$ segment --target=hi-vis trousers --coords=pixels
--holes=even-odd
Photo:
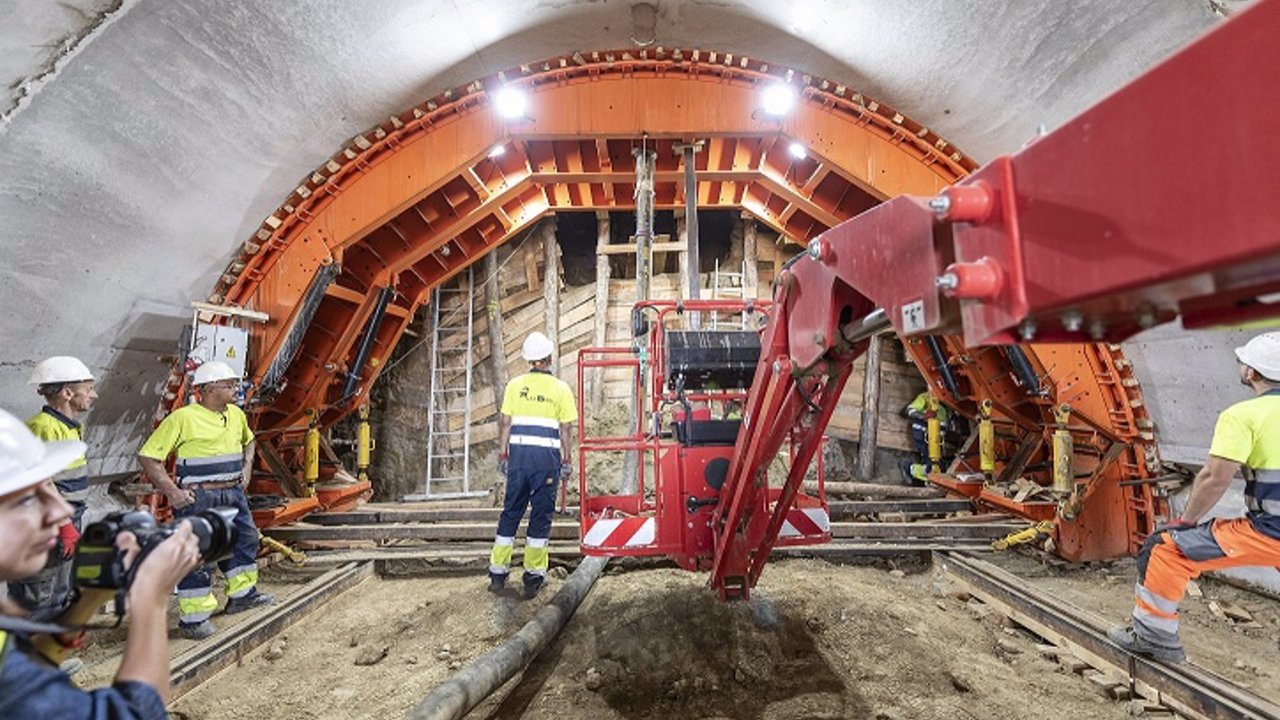
[[[508,472],[504,509],[500,516],[490,560],[490,575],[508,575],[514,548],[514,538],[527,506],[530,509],[524,557],[524,574],[530,577],[545,577],[549,564],[548,543],[554,510],[558,476],[558,470],[531,470],[510,468]]]
[[[1206,571],[1243,566],[1280,566],[1280,541],[1257,531],[1247,517],[1227,520],[1217,520],[1191,528],[1168,530],[1155,533],[1146,540],[1137,558],[1138,572],[1133,620],[1135,630],[1140,637],[1152,643],[1168,647],[1180,647],[1178,606],[1184,595],[1188,581]]]

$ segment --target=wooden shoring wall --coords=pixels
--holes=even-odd
[[[542,243],[530,241],[519,246],[499,248],[499,289],[506,368],[512,378],[528,370],[520,355],[521,344],[528,333],[545,328],[546,303],[544,298],[545,266]],[[908,451],[911,445],[909,427],[899,411],[924,388],[923,381],[895,338],[886,338],[881,364],[880,420],[877,446]],[[576,389],[576,351],[592,344],[596,314],[596,283],[568,287],[557,277],[560,287],[559,376]],[[608,306],[606,316],[606,345],[621,346],[630,343],[630,310],[636,296],[635,279],[608,279]],[[493,387],[487,371],[477,372],[471,396],[472,444],[497,439],[497,397],[502,389]],[[859,358],[828,428],[829,436],[856,442],[860,430],[864,360]],[[774,233],[762,228],[744,235],[756,239],[757,298],[770,298],[775,272],[800,246],[782,246]],[[488,366],[491,350],[480,276],[476,278],[472,366],[478,369]],[[608,404],[629,398],[631,373],[623,368],[605,371],[604,402]],[[650,288],[653,298],[683,298],[679,274],[654,274]],[[442,348],[466,342],[461,332],[441,337]],[[703,273],[704,297],[710,297],[711,273]],[[456,309],[456,303],[444,307],[445,312]]]

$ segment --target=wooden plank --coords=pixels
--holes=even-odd
[[[941,498],[937,499],[870,500],[866,501],[829,501],[828,506],[830,517],[834,520],[881,513],[900,513],[906,515],[918,515],[966,512],[972,510],[972,502],[966,499],[954,499]]]
[[[597,270],[594,299],[594,314],[592,322],[592,346],[599,347],[605,345],[607,335],[611,264],[608,257],[605,253],[598,253],[596,265]],[[592,370],[590,395],[592,408],[597,409],[603,408],[605,393],[605,376],[601,368]],[[605,211],[597,214],[598,247],[608,245],[611,231],[609,214]]]
[[[412,524],[406,523],[388,523],[373,525],[343,526],[312,526],[304,523],[263,529],[264,533],[284,542],[380,540],[463,541],[482,541],[493,537],[493,525],[488,523]],[[578,524],[572,521],[553,521],[549,538],[553,540],[576,540],[578,536]],[[518,531],[518,537],[523,537],[524,527]]]
[[[879,422],[881,359],[882,340],[877,334],[870,338],[865,358],[861,420],[860,438],[857,468],[857,478],[868,480],[875,476],[875,462]]]
[[[546,310],[544,322],[546,336],[551,342],[552,352],[551,361],[552,367],[556,367],[559,359],[560,309],[560,289],[561,277],[558,268],[558,243],[555,232],[556,226],[553,218],[544,222],[541,231],[545,263],[544,278],[544,303]]]
[[[384,523],[371,525],[317,526],[304,523],[264,529],[265,534],[285,542],[381,540],[460,541],[483,541],[492,538],[493,523],[431,523],[423,524],[401,523]],[[940,524],[854,522],[832,522],[831,529],[832,538],[883,539],[934,539],[945,538],[968,539],[987,539],[1001,537],[1025,527],[1027,523]],[[550,533],[551,540],[578,539],[578,523],[570,520],[554,520]]]
[[[356,511],[318,513],[308,516],[307,523],[328,526],[391,523],[495,522],[502,512],[502,508],[465,507],[403,509],[392,504],[365,505]],[[968,511],[972,509],[971,501],[964,499],[833,501],[828,504],[832,519],[889,512],[908,514],[936,514]],[[576,518],[578,507],[569,507],[567,513]]]
[[[538,271],[538,253],[534,251],[533,247],[526,248],[523,260],[525,271],[527,287],[530,291],[540,291],[542,286],[539,280]]]
[[[825,482],[823,486],[827,495],[860,495],[877,498],[943,498],[946,493],[938,488],[880,484],[872,483],[836,482]],[[805,482],[804,491],[810,493],[817,493],[817,482]]]
[[[758,225],[754,217],[748,217],[743,220],[744,225],[743,246],[744,273],[743,284],[745,297],[754,298],[760,298],[758,252]]]

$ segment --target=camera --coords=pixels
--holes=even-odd
[[[112,514],[85,527],[78,545],[74,562],[74,576],[76,585],[87,588],[125,588],[130,577],[123,565],[123,554],[115,545],[118,534],[132,531],[140,548],[139,562],[157,545],[173,534],[175,524],[159,525],[151,513],[144,511],[131,511]],[[237,510],[231,507],[220,507],[202,511],[182,519],[189,522],[196,537],[202,562],[213,562],[229,557],[237,538],[234,522]]]

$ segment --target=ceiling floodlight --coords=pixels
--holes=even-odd
[[[807,156],[807,150],[803,144],[797,141],[794,141],[790,143],[788,150],[791,156],[798,160],[804,160]]]
[[[498,90],[494,97],[494,102],[497,109],[504,118],[511,119],[524,117],[527,106],[527,97],[524,92],[515,87],[505,86]]]
[[[764,112],[770,115],[779,116],[787,114],[795,104],[797,97],[795,90],[789,85],[781,83],[775,83],[764,88],[761,98],[761,106]]]
[[[490,158],[497,158],[501,156],[505,153],[505,144],[497,144],[489,151],[488,156]]]

